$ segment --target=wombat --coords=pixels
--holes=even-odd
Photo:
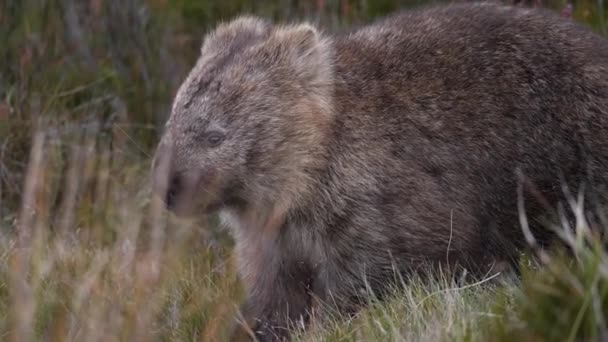
[[[567,190],[597,199],[608,182],[608,41],[586,28],[546,10],[519,8],[490,3],[464,3],[420,8],[397,13],[350,32],[330,35],[309,24],[275,24],[247,15],[222,24],[205,38],[200,58],[179,90],[153,163],[154,188],[170,208],[180,215],[217,212],[234,232],[239,273],[248,294],[242,310],[252,334],[263,341],[289,338],[289,326],[306,326],[319,304],[327,303],[343,313],[358,312],[368,293],[384,293],[398,274],[412,274],[425,265],[458,265],[485,273],[496,262],[514,259],[527,244],[519,222],[524,214],[539,245],[552,241],[542,226]]]

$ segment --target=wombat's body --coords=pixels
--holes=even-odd
[[[159,190],[175,208],[189,207],[194,200],[208,199],[234,229],[240,272],[249,294],[243,310],[261,339],[286,336],[287,320],[307,319],[314,301],[323,301],[344,311],[355,311],[367,286],[380,294],[395,277],[395,271],[409,272],[425,262],[459,264],[486,271],[494,261],[511,259],[525,243],[518,221],[518,180],[525,179],[523,190],[528,218],[533,226],[544,206],[555,206],[562,193],[561,180],[566,180],[574,193],[583,182],[588,192],[608,183],[608,42],[584,28],[548,12],[486,4],[461,4],[402,13],[344,36],[325,36],[309,25],[277,26],[246,17],[221,27],[206,39],[201,58],[179,92],[156,160],[168,160],[170,187]]]

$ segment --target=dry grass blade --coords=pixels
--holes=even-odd
[[[31,156],[27,172],[26,181],[23,192],[22,208],[17,225],[18,232],[17,240],[10,259],[10,290],[12,301],[12,317],[14,329],[11,337],[12,341],[28,341],[32,339],[32,328],[36,304],[28,278],[29,270],[31,241],[35,226],[36,204],[36,198],[41,184],[44,159],[44,149],[45,137],[43,133],[39,132],[34,137],[32,145]]]

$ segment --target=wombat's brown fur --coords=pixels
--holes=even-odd
[[[458,4],[403,12],[348,34],[332,37],[309,25],[277,26],[248,16],[220,26],[206,38],[199,61],[179,91],[155,160],[155,187],[177,213],[217,210],[233,229],[240,273],[249,295],[242,311],[259,339],[286,337],[289,322],[307,322],[315,302],[327,303],[346,313],[356,310],[367,288],[381,294],[395,277],[395,271],[410,272],[426,262],[457,264],[486,271],[494,261],[512,259],[525,241],[518,222],[518,189],[524,194],[527,216],[532,226],[546,207],[555,207],[562,194],[562,179],[575,194],[583,183],[588,197],[608,181],[608,42],[579,25],[545,11],[486,4]]]

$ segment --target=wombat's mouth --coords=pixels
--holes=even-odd
[[[216,202],[206,205],[207,206],[203,207],[202,212],[205,214],[212,214],[220,210],[225,205],[221,202]]]
[[[220,201],[209,202],[205,203],[194,203],[181,199],[180,200],[177,195],[176,198],[172,199],[170,203],[165,202],[165,208],[176,216],[182,218],[190,218],[203,215],[204,216],[213,214],[218,211],[223,207],[224,207],[224,203]]]
[[[212,215],[225,207],[238,207],[245,204],[236,194],[235,188],[230,186],[219,188],[215,187],[212,192],[208,187],[198,185],[194,187],[187,187],[171,189],[167,192],[164,199],[166,208],[178,217],[188,218],[188,217]]]
[[[236,199],[241,188],[240,183],[225,177],[219,177],[216,173],[209,170],[189,170],[177,172],[169,169],[165,174],[157,171],[154,175],[154,192],[164,204],[164,207],[178,217],[187,218],[210,215],[218,211],[224,207],[237,205],[241,202]]]
[[[220,209],[223,205],[221,188],[220,184],[209,182],[209,178],[207,174],[198,170],[188,170],[190,171],[172,172],[165,176],[159,174],[158,179],[157,194],[160,195],[165,205],[165,208],[179,217],[189,217],[212,213]],[[164,180],[166,186],[162,186]]]

